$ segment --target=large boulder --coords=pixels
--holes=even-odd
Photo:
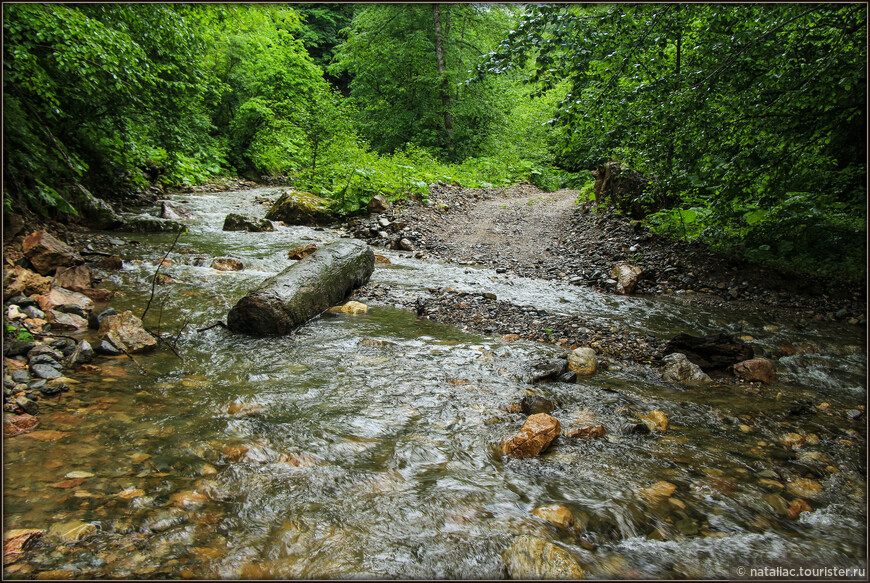
[[[378,214],[387,212],[391,210],[391,208],[385,197],[379,194],[373,197],[369,202],[367,206],[368,212]]]
[[[581,566],[571,553],[552,543],[538,537],[523,535],[515,539],[512,545],[502,554],[505,566],[511,579],[585,579],[585,574]]]
[[[110,230],[120,227],[124,224],[124,220],[114,209],[109,203],[92,195],[87,189],[79,184],[74,184],[71,190],[70,197],[73,205],[79,213],[79,215],[91,228]]]
[[[685,354],[689,361],[699,366],[704,372],[717,371],[724,371],[738,362],[751,359],[754,355],[752,347],[735,340],[731,335],[723,333],[699,337],[683,333],[674,337],[665,347],[663,351],[665,355],[677,352]]]
[[[740,362],[734,365],[733,370],[736,375],[748,381],[758,381],[764,383],[771,383],[775,381],[777,376],[772,363],[768,359],[762,358],[755,358]]]
[[[671,353],[663,358],[663,366],[661,370],[662,378],[666,381],[679,384],[688,385],[696,385],[711,382],[712,380],[699,366],[689,361],[685,354],[681,353]]]
[[[536,456],[543,452],[560,433],[561,429],[559,421],[546,413],[540,413],[529,416],[523,426],[517,434],[503,444],[502,449],[505,454],[516,458],[526,458]]]
[[[74,287],[85,288],[92,288],[94,276],[90,267],[86,265],[76,265],[78,266],[63,268],[58,268],[55,275],[55,282],[58,286],[75,291]]]
[[[118,231],[137,233],[171,233],[184,232],[187,228],[181,223],[176,221],[147,216],[136,216],[131,218],[123,225],[116,228]]]
[[[84,262],[81,256],[73,249],[44,230],[40,230],[32,233],[25,238],[22,244],[22,251],[29,260],[35,271],[43,275],[54,273],[57,267],[65,267],[80,264]]]
[[[4,300],[8,299],[19,294],[27,296],[35,294],[45,294],[51,289],[53,278],[40,275],[32,271],[20,266],[4,266]]]
[[[265,281],[257,288],[248,293],[230,310],[227,320],[228,327],[231,331],[261,336],[288,334],[311,319],[343,301],[350,291],[366,283],[374,270],[374,252],[363,242],[358,240],[342,239],[325,246]]]
[[[269,232],[276,230],[268,219],[258,219],[234,213],[231,213],[226,216],[222,230],[227,231]]]
[[[161,211],[160,218],[178,221],[192,218],[191,213],[185,209],[179,207],[168,201],[161,201]]]
[[[330,224],[334,220],[331,214],[332,202],[328,200],[306,192],[285,191],[272,205],[266,215],[266,219],[277,221],[282,221],[288,224],[313,226]]]
[[[621,295],[629,295],[633,293],[643,269],[625,262],[620,262],[611,271],[610,276],[616,280],[616,292]]]
[[[128,310],[118,315],[107,316],[100,322],[99,333],[100,338],[108,341],[115,346],[130,353],[146,352],[154,349],[157,344],[157,340],[145,330],[141,319],[134,315]]]
[[[34,298],[42,311],[52,310],[61,306],[78,306],[84,314],[88,314],[94,307],[94,301],[84,294],[59,287],[54,287],[44,294],[39,295]]]

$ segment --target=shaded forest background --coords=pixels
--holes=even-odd
[[[517,6],[477,4],[296,4],[289,5],[28,4],[3,4],[4,78],[4,212],[32,211],[62,221],[83,211],[76,194],[79,184],[103,199],[124,203],[152,184],[181,188],[219,176],[278,177],[297,188],[333,199],[338,213],[354,213],[379,192],[392,199],[427,196],[429,183],[443,182],[483,188],[528,181],[546,190],[575,188],[583,199],[593,197],[595,178],[616,162],[636,183],[609,202],[666,236],[702,241],[717,249],[802,272],[863,283],[866,272],[866,4],[682,4]]]

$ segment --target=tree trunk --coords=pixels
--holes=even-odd
[[[448,80],[446,72],[442,26],[441,21],[440,5],[436,3],[433,6],[433,14],[435,38],[435,46],[437,65],[441,84],[440,95],[444,112],[444,127],[452,140],[454,123],[450,111],[450,99]]]
[[[363,241],[343,239],[326,246],[265,281],[258,287],[247,294],[230,310],[227,320],[228,327],[231,331],[258,336],[264,336],[288,334],[314,317],[342,301],[351,290],[366,283],[374,270],[374,253]]]

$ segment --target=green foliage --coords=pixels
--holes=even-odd
[[[9,342],[24,341],[32,342],[35,338],[27,330],[19,325],[13,325],[6,321],[4,316],[4,323],[5,337]]]
[[[509,11],[503,7],[453,4],[440,5],[441,39],[444,52],[444,70],[440,71],[432,4],[371,4],[356,12],[346,41],[336,49],[335,63],[328,68],[331,74],[347,73],[351,76],[350,97],[361,114],[356,119],[360,134],[380,153],[391,153],[410,143],[425,148],[444,160],[456,162],[480,152],[490,127],[507,114],[507,108],[494,82],[470,86],[463,84],[475,59],[493,45],[509,23]]]
[[[527,80],[539,93],[566,82],[570,85],[552,125],[559,144],[558,163],[569,170],[590,169],[607,159],[619,159],[652,179],[652,196],[676,201],[675,207],[650,218],[660,231],[688,238],[699,236],[726,246],[746,242],[751,256],[755,237],[773,237],[775,224],[758,214],[749,215],[751,228],[743,221],[747,209],[765,209],[797,230],[777,232],[797,250],[811,231],[808,211],[788,202],[795,191],[805,192],[809,206],[836,232],[839,213],[863,218],[866,211],[866,6],[854,4],[765,4],[743,5],[690,4],[530,5],[520,23],[479,67],[480,74],[530,71]],[[837,236],[819,238],[818,247],[836,245]]]

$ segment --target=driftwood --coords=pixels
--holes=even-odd
[[[230,311],[227,318],[227,326],[231,331],[258,336],[264,336],[288,334],[311,319],[344,300],[350,291],[366,283],[374,270],[374,253],[363,241],[344,239],[325,246],[276,275],[268,279],[241,299]]]

